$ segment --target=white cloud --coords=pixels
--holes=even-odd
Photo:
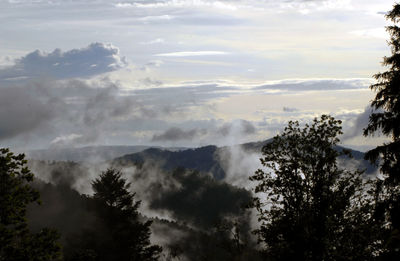
[[[82,135],[73,133],[73,134],[59,136],[54,139],[50,142],[50,147],[54,148],[57,147],[70,147],[82,142],[81,140],[83,137]]]
[[[195,0],[170,0],[166,1],[156,2],[151,1],[147,2],[139,2],[128,4],[130,3],[119,3],[115,5],[118,7],[128,7],[149,8],[183,8],[187,7],[204,8],[215,8],[234,11],[238,9],[238,7],[229,1],[215,1]]]
[[[12,66],[14,63],[14,59],[10,58],[12,57],[6,56],[4,57],[0,57],[0,71],[2,67]]]
[[[138,18],[137,20],[145,23],[158,22],[163,22],[172,20],[176,17],[175,16],[167,15],[160,15],[158,16],[146,16]]]
[[[389,35],[383,27],[378,27],[380,28],[373,28],[362,30],[356,30],[349,32],[352,36],[353,35],[360,37],[374,38],[387,39],[389,38]]]
[[[183,51],[181,52],[162,53],[158,54],[157,54],[153,56],[168,57],[181,57],[200,56],[206,56],[225,55],[230,54],[229,52],[219,51]]]
[[[162,44],[166,42],[165,39],[161,38],[156,38],[156,39],[145,42],[141,42],[141,44],[146,45],[161,44]]]

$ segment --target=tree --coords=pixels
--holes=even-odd
[[[383,59],[383,65],[388,67],[388,71],[374,75],[377,82],[369,87],[377,93],[371,105],[374,110],[369,119],[369,123],[364,132],[365,136],[371,135],[379,131],[391,139],[390,141],[374,148],[366,153],[366,159],[376,163],[379,159],[381,164],[380,171],[384,177],[384,181],[381,187],[381,206],[379,209],[386,225],[385,229],[388,235],[386,236],[387,248],[386,258],[400,259],[400,123],[400,28],[398,24],[400,21],[400,4],[395,4],[392,10],[385,16],[395,24],[386,28],[391,36],[389,43],[391,47],[392,55]]]
[[[28,204],[35,202],[39,203],[39,193],[31,187],[29,183],[33,180],[34,176],[26,166],[26,161],[23,154],[15,155],[7,149],[3,148],[0,151],[0,261],[37,261],[54,260],[60,258],[61,254],[59,245],[57,242],[59,236],[56,231],[48,229],[44,229],[35,234],[30,232],[27,222],[26,215],[26,209]]]
[[[373,204],[373,197],[363,191],[363,183],[360,171],[349,171],[340,169],[337,163],[337,157],[347,151],[338,152],[335,148],[339,141],[338,135],[342,134],[340,125],[342,121],[336,120],[330,116],[324,115],[319,119],[315,118],[312,124],[301,128],[298,122],[290,121],[282,134],[277,136],[262,148],[263,156],[261,163],[266,168],[257,170],[255,174],[250,179],[258,182],[254,191],[262,195],[254,199],[254,205],[257,210],[261,227],[254,232],[259,236],[259,240],[264,243],[267,256],[273,260],[368,260],[372,258],[372,253],[376,248],[373,236],[373,222],[370,209]]]
[[[100,175],[92,184],[94,194],[92,198],[95,203],[95,214],[98,219],[97,224],[94,224],[94,228],[84,232],[84,234],[81,238],[80,249],[76,249],[75,254],[70,260],[125,260],[138,261],[157,260],[162,250],[159,246],[150,244],[150,229],[151,221],[140,222],[141,217],[138,211],[140,205],[140,201],[134,201],[135,193],[129,192],[130,184],[121,176],[121,172],[114,169],[109,169]]]

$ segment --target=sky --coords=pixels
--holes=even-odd
[[[368,87],[374,82],[372,75],[386,69],[381,64],[383,56],[390,55],[385,27],[389,25],[384,16],[395,2],[386,0],[115,0],[0,0],[0,138],[0,145],[22,150],[97,145],[150,145],[195,147],[211,144],[221,146],[268,139],[281,132],[290,119],[306,123],[323,114],[329,114],[343,121],[342,144],[355,149],[366,150],[382,142],[382,137],[365,138],[361,135],[371,111],[368,105],[375,95]]]

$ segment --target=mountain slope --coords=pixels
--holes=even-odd
[[[221,179],[225,176],[225,172],[216,158],[215,155],[218,149],[216,146],[206,146],[201,148],[178,151],[172,151],[154,148],[151,148],[138,153],[131,154],[120,157],[113,160],[113,164],[118,165],[138,164],[142,164],[145,162],[150,162],[157,165],[162,168],[169,171],[179,167],[205,172],[212,173],[216,179]]]
[[[88,147],[74,148],[60,148],[37,150],[33,150],[26,153],[28,158],[38,160],[70,161],[81,162],[92,162],[107,161],[128,154],[137,153],[152,147],[149,146],[86,146]],[[168,148],[168,150],[173,151],[184,149],[187,148]],[[160,146],[155,148],[161,148]]]
[[[126,155],[116,158],[112,162],[117,165],[142,164],[146,162],[150,162],[157,165],[163,169],[170,170],[180,167],[211,173],[216,179],[220,180],[225,178],[227,170],[224,167],[223,160],[220,156],[227,152],[238,151],[240,150],[244,156],[249,155],[261,157],[261,150],[264,145],[271,140],[260,142],[255,142],[232,146],[221,147],[211,146],[202,147],[194,149],[189,149],[178,151],[172,151],[154,148],[147,149],[141,152]],[[367,174],[372,174],[376,172],[377,168],[364,159],[364,153],[339,146],[336,148],[339,152],[345,149],[350,151],[353,157],[349,158],[344,155],[339,157],[339,163],[345,168],[365,170]],[[239,158],[238,161],[243,160],[243,158]],[[235,162],[231,162],[231,164],[235,164]]]

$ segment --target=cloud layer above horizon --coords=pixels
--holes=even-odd
[[[0,33],[8,36],[0,40],[0,140],[2,144],[19,148],[28,148],[106,144],[155,144],[169,146],[198,146],[210,144],[224,145],[269,138],[283,128],[289,119],[297,119],[306,122],[323,113],[329,113],[344,120],[344,126],[349,134],[344,138],[348,145],[360,145],[360,134],[355,128],[366,118],[367,106],[373,94],[368,88],[372,81],[371,76],[379,71],[381,58],[389,53],[386,40],[384,13],[391,9],[392,1],[330,0],[309,1],[201,0],[162,0],[146,1],[136,0],[112,1],[92,0],[70,1],[11,0],[1,2]]]

